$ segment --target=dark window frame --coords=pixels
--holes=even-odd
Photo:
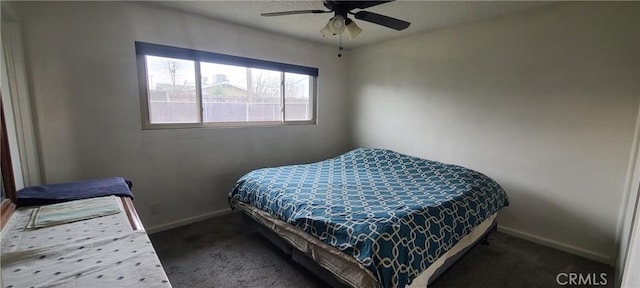
[[[135,41],[135,47],[138,69],[139,91],[141,103],[142,129],[149,129],[199,128],[226,127],[263,126],[271,126],[309,124],[317,124],[317,98],[317,81],[320,69],[311,67],[264,60],[204,51],[150,43]],[[282,73],[284,78],[284,73],[304,74],[311,77],[311,84],[310,103],[312,107],[311,120],[286,120],[284,93],[282,98],[283,116],[281,121],[258,121],[236,122],[203,122],[202,115],[202,97],[199,66],[202,62],[239,66],[251,68],[270,70]],[[195,61],[196,73],[197,104],[199,122],[191,123],[151,123],[150,118],[146,56],[153,56]]]

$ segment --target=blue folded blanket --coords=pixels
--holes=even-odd
[[[27,187],[17,191],[17,206],[34,206],[52,204],[69,201],[89,198],[113,195],[117,196],[134,198],[130,189],[132,185],[131,181],[125,179],[121,177],[106,178],[77,182],[58,184],[35,186]]]

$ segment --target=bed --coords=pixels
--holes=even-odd
[[[414,157],[383,149],[360,148],[331,159],[311,164],[259,169],[245,175],[239,179],[229,195],[231,206],[244,212],[275,243],[305,266],[319,266],[338,280],[335,286],[360,287],[424,287],[435,279],[451,262],[495,227],[496,212],[509,204],[506,193],[494,180],[476,171],[462,167]]]
[[[7,221],[0,231],[1,244],[0,249],[0,281],[3,287],[172,287],[132,203],[131,182],[119,177],[79,182],[28,187],[18,192],[18,208],[10,214],[5,215],[3,209],[3,220]],[[36,206],[23,207],[29,204]]]

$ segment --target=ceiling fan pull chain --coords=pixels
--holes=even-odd
[[[341,57],[342,57],[342,53],[341,53],[343,49],[342,44],[342,34],[339,34],[339,42],[338,55],[336,56]]]

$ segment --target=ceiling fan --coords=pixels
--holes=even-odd
[[[341,35],[345,29],[349,32],[350,38],[352,39],[362,32],[362,29],[356,25],[354,21],[347,16],[352,15],[357,19],[369,22],[390,28],[398,31],[403,30],[409,27],[410,23],[405,21],[372,12],[362,11],[353,12],[350,10],[359,9],[364,9],[393,1],[394,0],[384,1],[351,1],[329,0],[324,0],[323,4],[328,10],[303,10],[263,13],[260,15],[268,17],[301,14],[317,14],[334,12],[334,16],[328,22],[320,31],[323,37],[334,35]]]

